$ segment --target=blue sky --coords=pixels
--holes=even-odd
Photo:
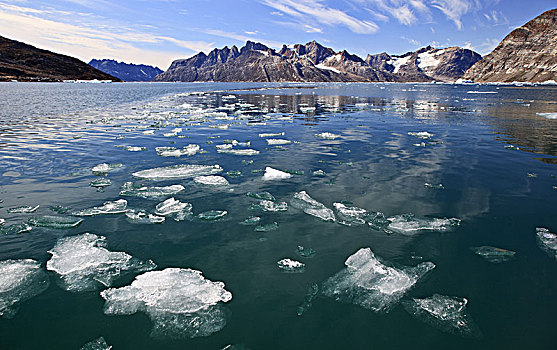
[[[258,41],[277,49],[283,44],[304,43],[315,40],[338,51],[344,49],[364,57],[369,53],[387,52],[391,54],[399,54],[429,45],[438,47],[459,46],[470,48],[482,54],[488,53],[513,29],[520,26],[543,12],[557,6],[554,0],[291,0],[15,0],[0,0],[0,35],[88,61],[93,58],[111,58],[127,62],[151,64],[166,69],[173,59],[190,57],[200,51],[208,52],[213,48],[233,45],[242,46],[246,40]]]

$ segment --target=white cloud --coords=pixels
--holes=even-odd
[[[431,6],[436,8],[446,15],[448,18],[454,22],[459,30],[462,29],[461,17],[467,13],[472,9],[474,5],[471,0],[433,0]]]
[[[346,27],[354,33],[363,34],[371,34],[376,32],[379,28],[374,22],[367,20],[363,20],[352,16],[341,10],[329,7],[325,5],[323,0],[261,0],[262,4],[268,6],[285,14],[296,18],[305,24],[309,21],[315,21],[322,24],[329,25],[341,25]]]

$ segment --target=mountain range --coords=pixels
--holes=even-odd
[[[250,81],[269,82],[273,81],[328,82],[375,82],[379,81],[400,82],[454,81],[461,77],[468,68],[481,59],[480,55],[470,50],[456,47],[437,49],[430,46],[398,56],[385,53],[367,56],[365,60],[344,50],[337,52],[314,41],[289,47],[285,45],[278,51],[259,43],[249,41],[239,49],[235,46],[215,49],[207,55],[201,52],[191,58],[175,60],[167,71],[155,77],[154,81]]]
[[[92,59],[88,64],[97,69],[125,81],[132,82],[147,82],[153,80],[153,78],[159,74],[163,73],[163,71],[157,67],[150,66],[150,65],[126,63],[110,59],[101,59],[103,60]]]
[[[51,81],[74,80],[105,80],[120,81],[120,79],[100,71],[77,59],[72,57],[37,48],[27,44],[0,36],[0,81],[8,81],[12,80],[25,81]]]

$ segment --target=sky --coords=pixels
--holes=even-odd
[[[214,48],[236,45],[241,48],[247,40],[263,43],[278,50],[284,44],[305,43],[314,40],[337,51],[345,50],[363,57],[377,53],[401,54],[429,45],[436,47],[459,46],[471,49],[483,55],[488,53],[509,33],[545,11],[557,7],[554,0],[290,0],[31,0],[0,0],[0,35],[45,49],[79,58],[86,62],[94,58],[109,58],[130,63],[155,65],[164,70],[176,59],[191,57],[201,51],[207,53]]]

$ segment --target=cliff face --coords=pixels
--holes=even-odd
[[[124,81],[132,82],[137,81],[150,81],[157,75],[163,72],[161,69],[148,65],[129,64],[109,59],[104,59],[100,60],[94,59],[87,64],[101,71],[116,77]]]
[[[544,13],[507,35],[496,48],[481,61],[472,66],[462,78],[478,82],[511,82],[515,81],[528,82],[540,82],[550,80],[557,80],[557,8]]]
[[[365,60],[346,51],[336,52],[313,41],[304,45],[298,44],[291,47],[283,46],[281,50],[277,51],[262,44],[248,41],[240,50],[235,45],[231,48],[215,49],[207,55],[200,53],[188,59],[175,60],[167,71],[155,77],[154,81],[239,81],[278,82],[290,81],[311,82],[372,82],[383,81],[396,82],[441,80],[446,81],[453,81],[459,78],[465,70],[482,57],[469,50],[454,48],[439,50],[430,47],[398,57],[385,54],[370,56]]]
[[[0,37],[0,81],[8,81],[12,80],[25,81],[51,81],[74,80],[94,80],[92,79],[105,80],[120,81],[120,79],[100,71],[75,58],[36,48],[30,45],[20,42],[2,37]]]

